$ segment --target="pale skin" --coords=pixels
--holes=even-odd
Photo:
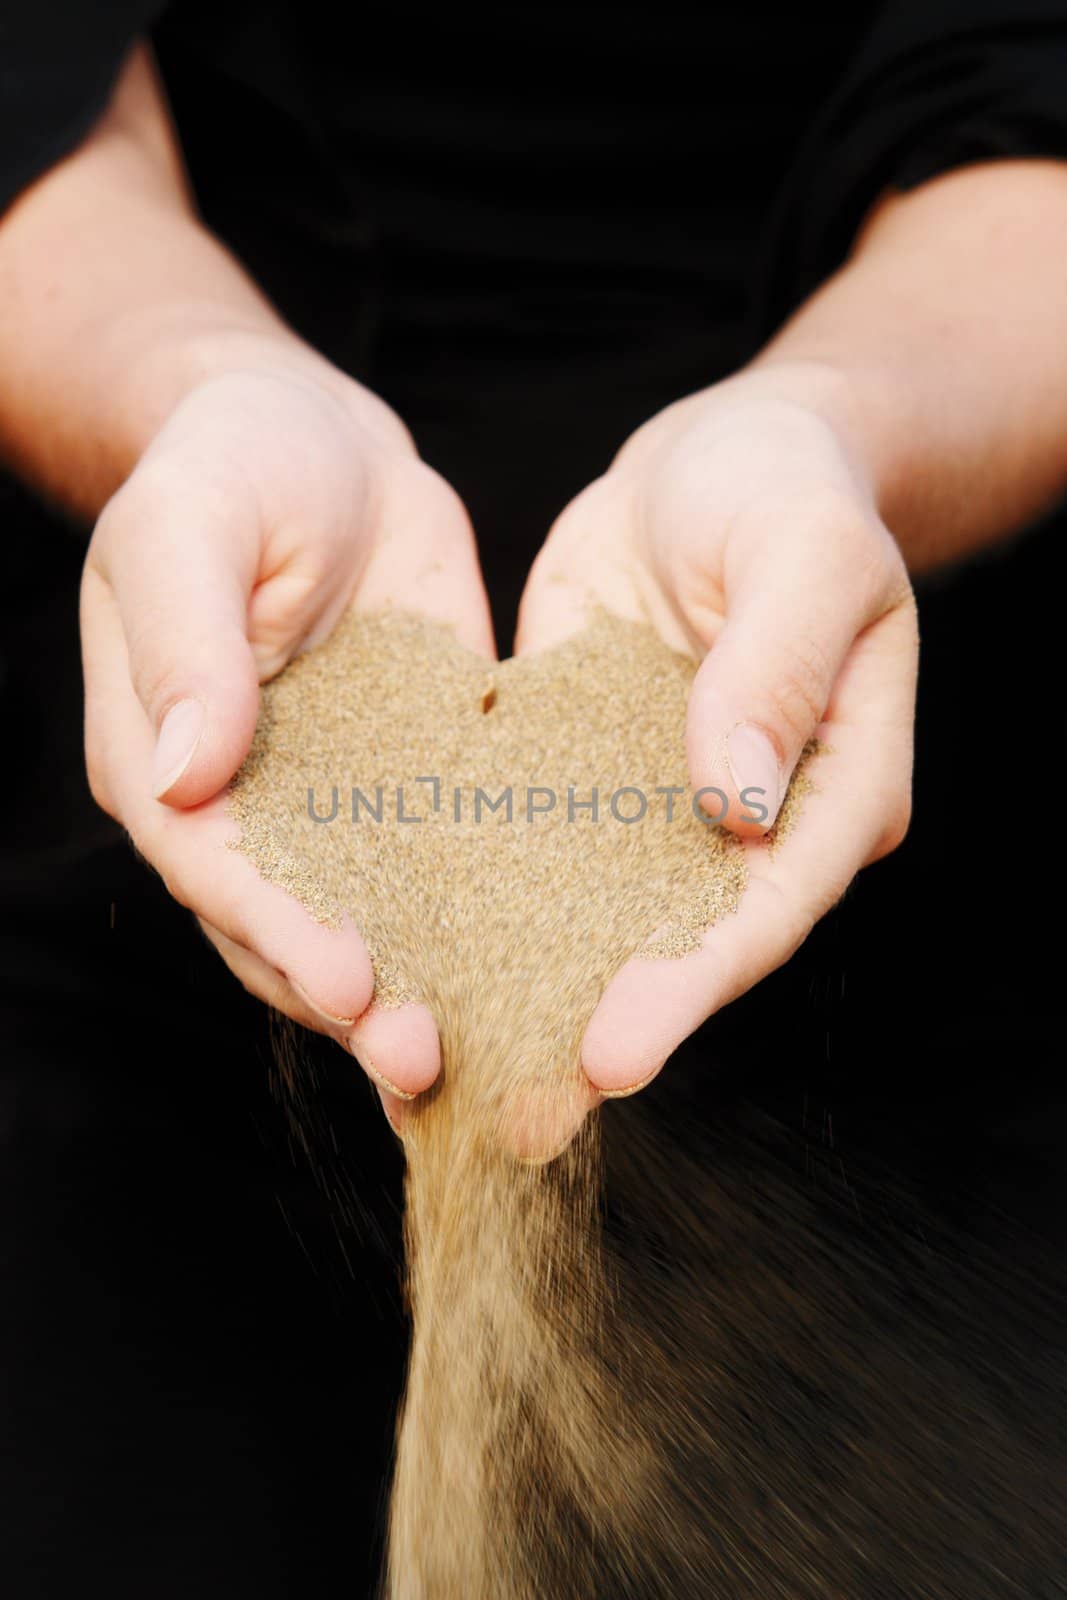
[[[578,627],[592,602],[653,623],[670,643],[702,657],[687,721],[691,780],[731,797],[725,823],[748,840],[750,884],[740,911],[706,934],[701,952],[680,961],[630,961],[602,997],[582,1047],[589,1102],[645,1084],[698,1023],[785,961],[861,868],[896,847],[908,826],[917,635],[909,575],[956,559],[1021,529],[1067,486],[1067,168],[1053,162],[1009,162],[966,168],[876,206],[845,265],[742,372],[652,417],[556,522],[528,579],[516,649],[544,649]],[[107,114],[79,150],[42,177],[0,220],[0,447],[28,478],[94,526],[81,595],[88,769],[95,797],[121,823],[252,993],[347,1047],[376,1080],[393,1124],[440,1070],[436,1028],[424,1007],[375,1008],[369,958],[355,927],[326,930],[226,846],[225,790],[252,738],[260,683],[328,631],[347,607],[420,609],[450,624],[472,650],[494,650],[472,528],[455,492],[419,460],[405,427],[387,406],[300,341],[195,215],[172,127],[146,51],[131,56]],[[830,751],[818,760],[818,793],[773,855],[738,800],[741,787],[766,789],[772,815],[804,744],[816,733]]]

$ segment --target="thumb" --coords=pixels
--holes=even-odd
[[[774,824],[798,758],[826,714],[837,677],[858,635],[890,607],[892,562],[871,562],[871,532],[868,528],[852,547],[847,541],[835,560],[828,560],[826,545],[799,540],[793,551],[776,552],[771,573],[754,548],[729,600],[726,623],[694,679],[688,707],[687,748],[691,782],[707,815],[742,837],[760,837]]]
[[[228,783],[248,752],[254,732],[258,706],[258,672],[247,634],[247,610],[257,571],[257,546],[240,528],[255,525],[228,499],[217,505],[184,494],[145,493],[134,478],[104,510],[90,549],[86,575],[87,590],[97,576],[107,583],[116,604],[125,639],[131,684],[153,728],[156,743],[149,785],[155,797],[177,807],[190,807],[212,797]]]

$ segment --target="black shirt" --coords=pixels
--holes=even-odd
[[[126,49],[136,36],[150,32],[167,81],[198,194],[213,226],[254,239],[249,266],[288,299],[277,265],[286,237],[299,236],[312,252],[304,277],[315,277],[331,250],[358,256],[374,246],[427,252],[448,273],[481,266],[495,299],[509,292],[508,268],[583,276],[587,295],[635,292],[638,278],[664,274],[732,317],[739,302],[737,276],[751,277],[757,239],[785,253],[783,300],[838,261],[864,208],[887,183],[913,184],[956,163],[1011,155],[1056,156],[1067,152],[1067,5],[1058,0],[955,0],[780,9],[660,4],[383,8],[343,9],[323,1],[104,0],[92,6],[49,0],[11,13],[0,26],[0,208],[83,136],[102,109]],[[467,283],[469,302],[481,306],[484,283]]]
[[[662,404],[734,368],[817,281],[841,262],[863,213],[888,185],[912,185],[954,164],[1008,155],[1067,156],[1067,0],[943,0],[821,9],[659,4],[338,8],[331,0],[116,0],[90,6],[52,1],[11,13],[0,26],[0,206],[81,139],[101,110],[132,39],[151,33],[202,212],[303,336],[395,404],[434,463],[453,469],[472,504],[497,613],[508,620],[549,516],[608,461],[628,432]],[[489,491],[485,457],[506,455],[501,426],[544,432],[544,455],[560,463],[549,495]],[[437,437],[447,411],[447,430],[471,446],[470,463]]]

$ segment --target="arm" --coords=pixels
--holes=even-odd
[[[878,507],[916,573],[990,544],[1032,521],[1067,489],[1067,165],[1051,162],[1005,162],[963,169],[880,203],[862,230],[848,264],[795,315],[759,357],[753,368],[808,393],[838,428],[873,485]]]
[[[238,262],[197,220],[176,137],[149,52],[141,46],[128,61],[106,113],[85,142],[22,195],[0,220],[0,449],[19,471],[72,511],[91,521],[128,475],[179,401],[210,376],[259,366],[305,374],[330,389],[358,417],[404,438],[400,424],[378,400],[333,368],[288,329]]]

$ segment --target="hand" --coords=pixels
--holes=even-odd
[[[422,1005],[381,1012],[373,1006],[370,956],[353,925],[334,932],[314,922],[296,900],[261,879],[249,859],[225,846],[236,827],[226,815],[226,787],[250,748],[261,683],[276,674],[296,652],[324,638],[348,606],[371,609],[393,601],[449,622],[469,648],[492,655],[492,631],[468,519],[453,491],[419,460],[405,430],[388,408],[316,358],[293,360],[288,352],[278,363],[205,380],[183,399],[99,519],[88,553],[82,592],[87,764],[94,797],[123,826],[178,900],[198,914],[205,931],[247,989],[298,1021],[336,1037],[377,1079],[409,1096],[429,1085],[439,1070],[438,1034]],[[386,1111],[396,1112],[396,1098],[384,1093]]]
[[[692,789],[717,788],[730,800],[723,824],[745,839],[749,884],[738,912],[705,933],[700,951],[682,960],[630,959],[609,986],[588,1026],[581,1059],[592,1085],[605,1094],[630,1092],[658,1072],[668,1055],[701,1021],[787,959],[864,865],[891,851],[903,838],[909,819],[917,634],[914,604],[903,559],[877,512],[861,461],[853,459],[823,400],[825,387],[818,374],[786,368],[754,370],[669,408],[633,435],[612,466],[562,513],[532,569],[521,609],[517,650],[548,648],[581,625],[591,604],[655,625],[670,646],[702,658],[688,703],[687,750]],[[812,766],[817,791],[806,798],[798,822],[772,852],[762,842],[805,744],[816,734],[827,749]],[[762,790],[768,815],[756,822],[756,796],[742,804],[742,790]],[[635,947],[653,930],[634,929]]]

